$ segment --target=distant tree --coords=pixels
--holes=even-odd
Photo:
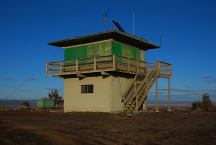
[[[196,110],[197,109],[201,109],[205,111],[211,111],[215,108],[214,107],[211,100],[210,101],[210,97],[208,93],[206,93],[202,95],[202,101],[197,101],[192,103],[192,109]]]
[[[201,96],[203,96],[202,101],[203,105],[202,103],[203,110],[207,111],[211,111],[213,109],[213,105],[211,100],[210,99],[209,94],[206,93]]]
[[[202,102],[200,101],[195,101],[197,102],[192,102],[192,109],[196,110],[197,109],[201,109],[202,107]]]
[[[56,89],[52,90],[51,90],[48,95],[48,98],[54,101],[55,105],[54,106],[55,108],[57,104],[62,104],[63,101],[61,96],[59,95],[59,91]]]
[[[21,104],[21,105],[26,107],[30,107],[30,105],[28,101],[23,101]]]

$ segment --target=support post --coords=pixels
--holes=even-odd
[[[156,97],[156,101],[155,112],[159,112],[158,105],[158,78],[156,78],[156,95],[155,93]]]
[[[60,69],[60,74],[63,74],[61,73],[65,71],[63,71],[63,66],[61,62],[59,68],[60,68],[59,71]]]
[[[46,74],[48,77],[48,64],[46,64]]]
[[[171,112],[171,105],[170,92],[170,78],[168,78],[168,112]]]
[[[97,68],[96,65],[96,58],[95,56],[93,62],[94,60],[94,70],[95,72]]]
[[[116,68],[116,57],[117,56],[113,55],[113,69],[115,72]]]
[[[168,66],[170,67],[170,78],[172,75],[172,65]]]

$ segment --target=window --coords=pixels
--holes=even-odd
[[[91,84],[87,84],[89,85],[81,85],[81,93],[93,93],[93,85]]]

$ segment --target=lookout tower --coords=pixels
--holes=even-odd
[[[158,61],[154,63],[148,63],[146,60],[145,51],[158,48],[160,47],[145,39],[124,32],[116,31],[109,31],[80,37],[52,42],[48,44],[50,45],[64,48],[64,61],[51,62],[46,65],[46,72],[48,76],[60,77],[64,79],[64,112],[79,111],[106,112],[127,111],[140,111],[146,109],[148,94],[154,83],[156,84],[156,106],[155,110],[158,111],[158,78],[168,78],[168,99],[169,103],[168,110],[170,110],[170,79],[172,75],[172,65],[164,62]]]

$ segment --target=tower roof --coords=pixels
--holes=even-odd
[[[79,45],[94,42],[105,40],[112,39],[119,42],[130,45],[130,46],[137,47],[137,48],[145,50],[159,48],[159,46],[143,38],[123,32],[111,31],[107,31],[109,32],[104,32],[88,35],[79,37],[75,37],[68,39],[52,42],[48,43],[49,45],[61,47],[66,47],[68,46]]]

